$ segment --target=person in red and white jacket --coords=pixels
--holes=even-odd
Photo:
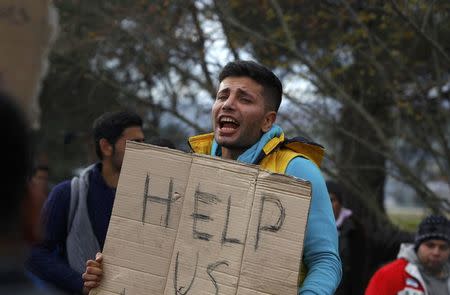
[[[398,259],[384,266],[377,271],[371,279],[364,295],[450,295],[450,265],[449,261],[450,251],[450,221],[442,216],[436,216],[432,215],[425,218],[421,223],[417,232],[414,244],[403,244],[398,255]]]

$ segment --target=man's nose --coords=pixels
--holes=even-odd
[[[438,247],[433,247],[432,250],[432,254],[436,256],[440,255],[441,253],[441,249]]]
[[[232,94],[229,95],[229,96],[224,102],[222,106],[222,109],[227,110],[231,110],[235,108],[236,100],[237,100],[236,95]]]

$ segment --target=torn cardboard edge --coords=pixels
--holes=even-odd
[[[128,141],[112,215],[104,249],[104,278],[100,287],[90,293],[95,294],[297,294],[297,284],[307,220],[311,198],[311,187],[308,182],[292,177],[263,170],[256,166],[204,155],[190,154],[179,151]]]

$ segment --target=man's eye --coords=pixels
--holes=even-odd
[[[216,100],[225,100],[227,97],[224,95],[220,95],[222,96],[218,96],[217,95]]]
[[[440,248],[441,251],[447,251],[449,249],[449,245],[441,245]]]

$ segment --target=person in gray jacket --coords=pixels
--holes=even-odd
[[[81,275],[85,272],[86,261],[95,257],[96,253],[102,250],[106,236],[125,150],[126,140],[144,142],[144,134],[142,128],[142,120],[136,113],[128,111],[104,113],[93,124],[93,135],[97,154],[99,161],[83,170],[80,175],[60,183],[54,187],[46,201],[43,212],[44,226],[44,240],[33,247],[27,265],[29,271],[46,285],[50,285],[70,294],[89,294],[91,285],[85,285]]]

